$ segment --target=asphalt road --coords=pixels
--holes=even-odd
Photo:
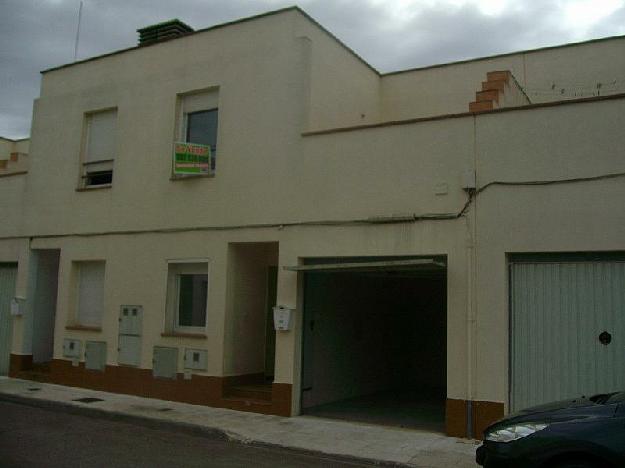
[[[251,447],[237,443],[180,433],[171,430],[149,428],[124,422],[112,421],[48,410],[8,402],[0,401],[0,467],[90,467],[299,467],[337,467],[374,466],[349,463],[331,458],[295,453],[285,450]]]

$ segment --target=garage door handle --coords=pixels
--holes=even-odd
[[[608,346],[607,345],[611,343],[612,337],[612,336],[609,332],[605,331],[601,332],[598,337],[601,344]]]

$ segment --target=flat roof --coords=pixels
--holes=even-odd
[[[592,39],[549,46],[540,47],[532,49],[527,49],[491,55],[459,60],[455,61],[417,67],[388,72],[381,74],[381,76],[386,76],[412,72],[417,71],[443,67],[494,59],[530,53],[534,53],[544,51],[563,48],[573,47],[582,45],[602,42],[612,40],[625,39],[625,35],[616,35],[599,38]]]
[[[298,6],[291,6],[283,8],[215,25],[190,32],[180,36],[158,41],[148,44],[138,45],[92,57],[46,69],[40,72],[42,74],[61,69],[111,56],[121,54],[133,50],[154,46],[163,43],[195,35],[201,33],[211,31],[233,25],[247,22],[291,11],[297,11],[327,34],[351,54],[372,71],[379,75],[381,74],[353,50]]]
[[[454,61],[423,66],[388,72],[381,73],[331,32],[298,6],[291,6],[227,22],[196,30],[178,37],[163,40],[141,46],[137,45],[84,59],[50,68],[41,71],[42,74],[88,62],[138,49],[149,47],[201,33],[215,30],[236,24],[243,23],[291,11],[297,11],[337,42],[341,46],[356,58],[364,65],[379,76],[388,76],[417,71],[450,66],[499,58],[522,54],[532,53],[555,49],[571,47],[587,44],[597,43],[612,40],[625,39],[625,35],[618,35],[550,46],[515,51]]]

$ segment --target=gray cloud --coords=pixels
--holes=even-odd
[[[557,0],[537,0],[520,2],[495,16],[485,15],[473,5],[467,4],[461,7],[421,6],[408,21],[397,22],[383,3],[372,4],[363,0],[303,0],[300,4],[307,12],[375,67],[383,72],[568,42],[579,39],[579,31],[561,26],[561,2]],[[72,61],[79,0],[0,0],[0,129],[0,135],[12,138],[27,136],[29,132],[33,99],[39,94],[40,70]],[[78,58],[85,58],[132,46],[136,43],[136,28],[177,17],[197,29],[291,5],[292,1],[262,0],[84,0]],[[599,37],[625,33],[625,6],[588,31],[584,38]]]

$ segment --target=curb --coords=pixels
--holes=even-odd
[[[364,464],[392,468],[415,468],[415,466],[403,463],[342,454],[335,454],[314,450],[282,445],[275,443],[244,439],[225,430],[202,425],[178,421],[165,420],[147,416],[134,415],[117,411],[112,411],[98,408],[78,406],[71,403],[23,396],[0,392],[0,401],[2,401],[39,408],[46,410],[127,423],[153,429],[168,430],[175,430],[190,435],[197,436],[219,441],[230,442],[252,447],[284,451],[295,454],[304,455],[352,464]]]

